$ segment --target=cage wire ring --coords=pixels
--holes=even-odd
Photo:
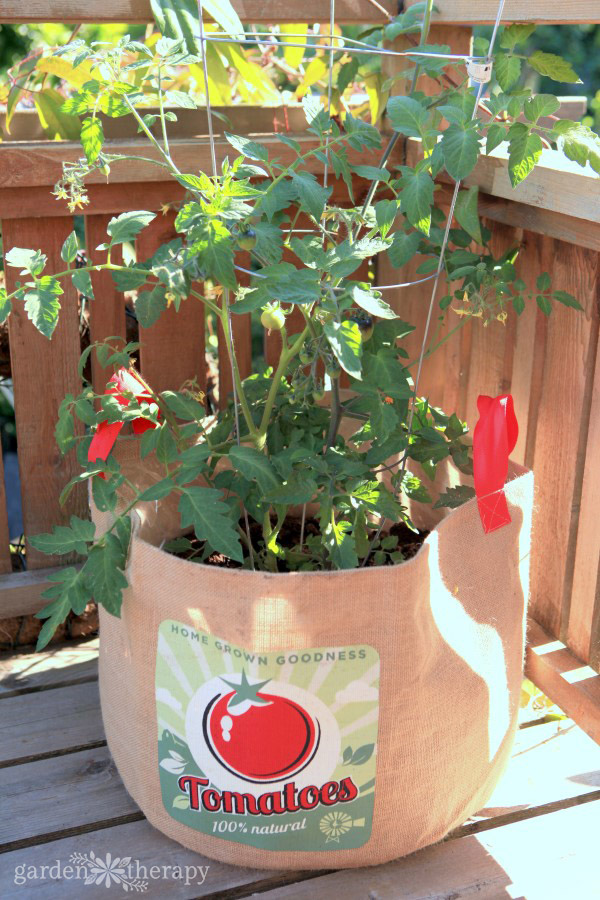
[[[396,51],[368,46],[339,47],[335,45],[335,0],[330,0],[330,30],[328,35],[319,35],[329,39],[330,43],[319,48],[329,51],[328,96],[328,114],[331,107],[333,60],[335,51],[343,51],[352,54],[363,54],[393,57],[424,58],[441,58],[450,61],[466,62],[468,74],[478,85],[471,121],[475,118],[485,86],[491,78],[492,54],[506,0],[500,0],[487,55],[483,56],[457,54],[431,53],[415,50]],[[407,443],[412,435],[416,400],[439,279],[444,266],[444,258],[462,179],[458,179],[455,183],[435,273],[419,280],[392,285],[376,286],[377,291],[409,287],[433,280],[432,289],[413,389],[407,424]],[[207,43],[232,43],[251,46],[261,44],[257,36],[270,34],[256,32],[256,38],[234,38],[229,36],[205,35],[202,0],[198,0],[199,24],[209,137],[213,175],[217,176],[216,152],[208,83],[208,73],[205,47]],[[234,367],[232,361],[232,381],[236,422],[236,439],[240,443],[238,399]],[[227,313],[227,325],[232,353],[234,349],[230,306],[227,291],[223,296]],[[383,518],[361,565],[366,564],[383,528]],[[327,186],[329,162],[328,134],[326,140],[326,160],[324,166],[324,186]],[[290,42],[286,40],[284,46],[313,49],[315,44]],[[404,475],[408,457],[408,442],[400,463],[400,474]],[[255,277],[268,277],[237,265],[236,269]],[[271,43],[280,44],[275,34],[270,32]],[[347,39],[355,44],[364,44],[356,40]],[[248,521],[246,512],[246,525],[248,531]]]

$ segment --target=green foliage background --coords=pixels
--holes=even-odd
[[[527,55],[536,50],[553,53],[567,58],[582,80],[582,84],[562,84],[560,90],[561,95],[587,96],[588,100],[587,115],[582,122],[600,133],[600,25],[576,25],[538,26],[533,34],[523,46],[521,51]],[[551,79],[540,76],[530,69],[526,84],[541,93],[552,93],[556,86]],[[479,27],[474,29],[475,35],[490,38],[492,27]]]
[[[569,60],[582,79],[583,84],[563,84],[560,91],[564,95],[585,95],[588,99],[587,115],[582,122],[600,132],[600,25],[580,25],[539,26],[521,50],[528,55],[536,50],[562,55]],[[73,29],[70,25],[52,24],[35,26],[29,25],[6,25],[0,25],[0,80],[9,67],[20,60],[32,49],[45,45],[49,47],[66,43]],[[145,29],[143,25],[90,25],[82,28],[78,34],[87,41],[98,40],[114,42],[127,31],[134,39],[142,39]],[[555,89],[555,84],[551,79],[540,76],[530,69],[526,85],[540,93],[552,93]],[[492,27],[476,27],[474,31],[475,36],[490,37]],[[342,32],[355,38],[362,29],[358,27],[344,27]],[[305,51],[305,61],[314,56],[314,51]],[[282,75],[281,82],[286,81]]]

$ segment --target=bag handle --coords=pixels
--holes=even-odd
[[[131,394],[139,401],[151,402],[152,398],[145,385],[139,378],[135,370],[122,367],[109,380],[109,385],[105,391],[105,395],[113,395],[120,405],[127,407],[130,401],[123,394]],[[105,461],[110,453],[124,424],[123,422],[113,422],[101,421],[97,426],[88,450],[88,461],[92,463],[100,460]],[[156,427],[154,423],[138,416],[132,423],[134,434],[142,434],[147,430]],[[101,472],[99,477],[105,477]]]
[[[480,395],[477,401],[479,419],[475,427],[473,441],[474,482],[480,516],[485,533],[489,533],[510,523],[511,519],[505,495],[503,490],[508,476],[508,460],[516,444],[518,433],[518,423],[515,415],[512,395],[504,394],[493,398],[485,395]]]

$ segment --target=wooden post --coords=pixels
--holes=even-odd
[[[118,336],[125,340],[126,335],[125,320],[125,300],[123,294],[116,289],[115,283],[110,272],[100,271],[91,274],[94,297],[90,302],[89,313],[90,342],[102,341],[110,336]],[[87,257],[90,263],[104,262],[106,258],[106,251],[97,251],[95,248],[107,240],[107,226],[112,216],[103,214],[85,216]],[[95,351],[91,357],[93,387],[96,394],[103,394],[108,381],[112,374],[112,369],[100,367]],[[113,250],[113,263],[120,264],[122,259],[121,247],[119,246]]]
[[[179,390],[186,381],[196,379],[201,389],[205,390],[206,378],[206,366],[204,353],[205,339],[205,310],[203,302],[191,296],[181,302],[179,312],[172,304],[163,312],[157,322],[149,328],[139,327],[141,366],[143,376],[155,391]],[[160,245],[176,237],[174,229],[175,212],[170,212],[163,216],[159,214],[156,219],[139,234],[136,243],[138,258],[143,261],[150,257]]]
[[[53,530],[53,525],[68,522],[70,514],[87,517],[87,503],[85,485],[79,485],[71,493],[64,507],[59,505],[59,495],[67,483],[79,470],[74,452],[62,457],[56,445],[54,432],[60,404],[66,393],[77,394],[81,387],[77,366],[80,354],[80,342],[77,294],[69,279],[64,279],[59,320],[51,340],[40,334],[29,320],[21,302],[16,304],[9,319],[9,337],[14,391],[24,530],[26,536]],[[65,267],[60,256],[62,244],[72,229],[72,217],[29,219],[4,219],[2,223],[4,248],[6,252],[13,247],[40,249],[48,256],[47,272],[61,271]],[[27,556],[28,568],[33,569],[66,562],[65,557],[49,557],[28,545]],[[19,277],[17,268],[6,266],[6,286],[10,293]]]
[[[416,326],[416,330],[402,342],[412,360],[417,358],[421,348],[433,282],[429,281],[422,284],[386,292],[384,297],[402,318]],[[461,352],[461,338],[459,334],[428,359],[424,363],[418,390],[419,395],[429,397],[434,405],[444,405],[444,392],[450,380],[447,372],[446,359],[451,357],[455,384],[459,374],[462,379],[465,374],[460,364]],[[465,27],[432,25],[427,43],[448,45],[453,53],[467,54],[470,50],[471,30]],[[424,276],[416,271],[424,258],[416,258],[400,269],[393,268],[385,255],[378,260],[378,282],[383,285],[415,281]],[[390,78],[412,67],[405,57],[388,57],[383,60],[384,73]],[[434,336],[441,312],[438,305],[441,298],[447,291],[446,278],[440,278],[429,335],[429,344]],[[429,96],[439,92],[440,86],[435,79],[422,74],[418,81],[417,88]],[[398,37],[390,47],[396,50],[406,50],[415,46],[415,35]],[[393,83],[391,91],[392,95],[405,94],[409,88],[409,78],[399,78]],[[441,325],[437,338],[441,338],[454,323]],[[457,68],[452,66],[448,74],[456,80],[460,77]]]

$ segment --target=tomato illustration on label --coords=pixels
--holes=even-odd
[[[299,703],[289,698],[263,690],[271,679],[250,684],[244,670],[239,684],[223,678],[224,692],[213,697],[206,707],[203,718],[203,734],[209,750],[221,764],[233,774],[249,782],[268,783],[294,776],[310,763],[319,745],[321,731],[319,722]]]
[[[237,645],[207,631],[175,620],[164,620],[159,627],[155,680],[158,735],[158,773],[164,807],[168,815],[185,827],[217,839],[275,851],[347,851],[364,845],[369,839],[375,806],[380,664],[376,649],[367,645],[305,647],[266,651]]]

